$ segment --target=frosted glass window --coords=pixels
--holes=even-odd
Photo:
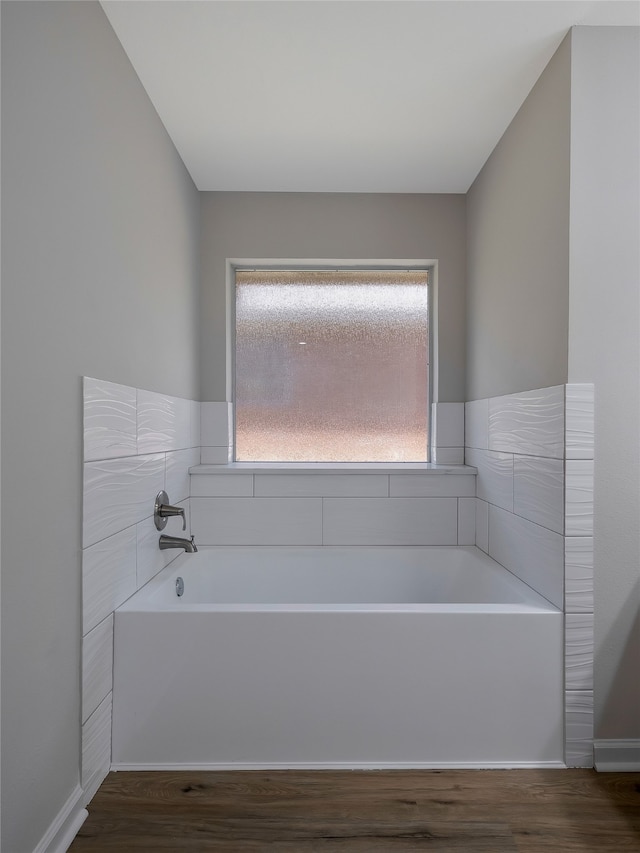
[[[235,447],[237,461],[352,461],[357,462],[426,461],[428,444],[428,271],[288,271],[236,271]]]

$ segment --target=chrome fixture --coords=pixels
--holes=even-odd
[[[169,517],[177,516],[182,517],[183,523],[182,531],[186,530],[186,525],[185,512],[184,508],[170,505],[168,496],[165,490],[161,490],[156,497],[154,507],[154,520],[157,531],[163,530],[167,523]]]
[[[176,579],[175,587],[176,585],[176,595],[181,598],[184,593],[184,581],[181,576]]]
[[[162,534],[159,539],[159,550],[165,550],[177,548],[182,548],[187,553],[194,553],[198,551],[196,544],[195,546],[194,536],[191,536],[190,539],[174,537]]]

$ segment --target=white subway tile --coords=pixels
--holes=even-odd
[[[323,516],[323,544],[329,545],[457,545],[457,498],[325,498]]]
[[[565,609],[567,613],[592,613],[594,609],[593,538],[591,537],[565,537]]]
[[[564,551],[564,541],[561,535],[533,523],[527,520],[494,506],[489,506],[489,555],[508,569],[557,607],[562,608],[563,604]]]
[[[82,560],[83,633],[87,634],[116,608],[136,591],[136,528],[133,526],[88,548],[83,551]]]
[[[474,497],[476,488],[476,475],[467,475],[391,474],[390,479],[390,497]]]
[[[566,614],[565,619],[565,689],[570,690],[593,690],[594,636],[594,618],[592,614]]]
[[[190,419],[190,448],[199,448],[201,444],[201,439],[200,435],[201,431],[201,406],[200,402],[194,401],[189,401]]]
[[[112,709],[112,694],[110,693],[82,726],[82,757],[81,780],[82,787],[86,789],[97,774],[105,774],[109,771],[111,759],[111,731]]]
[[[573,383],[566,386],[566,459],[593,459],[594,455],[594,387],[592,383],[577,384]]]
[[[82,721],[83,724],[112,690],[113,656],[113,615],[111,614],[83,638],[82,645]]]
[[[140,521],[152,512],[156,493],[165,487],[165,454],[151,455],[84,463],[83,534],[83,547],[87,547],[115,533]]]
[[[438,447],[431,445],[431,462],[441,465],[464,465],[464,447]]]
[[[458,499],[458,545],[475,545],[475,528],[476,498],[463,497]]]
[[[254,498],[248,497],[224,498],[191,498],[192,531],[198,545],[295,545],[299,544],[322,545],[322,498]]]
[[[136,436],[136,389],[84,376],[83,382],[84,396],[84,460],[89,461],[135,455],[137,451]]]
[[[191,497],[251,497],[254,493],[254,478],[252,474],[200,474],[191,476]]]
[[[565,762],[568,767],[593,767],[593,760],[594,704],[593,703],[593,691],[567,691],[565,695]]]
[[[166,454],[165,489],[172,504],[189,497],[190,492],[190,481],[189,468],[200,464],[200,448],[192,448],[184,450],[173,451]]]
[[[138,454],[161,452],[188,448],[191,443],[191,402],[184,399],[139,389],[138,394]]]
[[[514,512],[534,522],[562,534],[564,526],[564,464],[562,460],[514,456]]]
[[[226,446],[222,447],[201,446],[200,460],[202,464],[226,464],[231,460],[229,447]]]
[[[440,402],[432,404],[432,436],[431,443],[439,448],[457,448],[463,446],[465,442],[464,433],[464,403],[449,403]]]
[[[466,462],[478,469],[476,480],[476,495],[483,500],[507,510],[513,511],[513,455],[482,450],[467,449]]]
[[[486,501],[476,498],[476,546],[486,553],[489,551],[489,505]]]
[[[565,535],[570,536],[591,536],[593,532],[593,498],[594,464],[593,460],[566,460],[565,518]]]
[[[492,398],[489,401],[489,450],[555,458],[564,458],[564,386],[553,387]]]
[[[176,433],[175,446],[168,450],[174,450],[187,449],[192,447],[192,436],[191,411],[192,401],[182,398],[173,398],[176,414]]]
[[[138,390],[138,438],[137,445],[139,454],[146,454],[178,449],[178,409],[175,397],[145,390]]]
[[[271,497],[286,496],[295,497],[352,496],[387,497],[389,490],[388,476],[375,474],[321,474],[317,473],[301,474],[255,474],[255,497]]]
[[[480,449],[488,449],[489,445],[488,441],[489,419],[489,399],[481,399],[465,403],[465,446]]]
[[[228,447],[230,443],[231,404],[227,402],[201,402],[201,442],[202,446]]]

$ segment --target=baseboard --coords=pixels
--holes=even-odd
[[[640,772],[640,739],[608,739],[594,741],[594,760],[596,770],[600,772]]]
[[[80,786],[76,786],[69,798],[56,817],[32,853],[66,853],[77,833],[88,816],[83,802],[84,792]]]
[[[136,764],[122,763],[114,763],[111,767],[112,771],[237,771],[316,770],[419,770],[530,769],[567,769],[564,761],[512,762],[505,761],[493,762],[483,762],[255,762],[183,763]]]

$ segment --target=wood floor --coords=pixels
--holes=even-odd
[[[481,771],[361,771],[130,772],[110,773],[90,805],[88,817],[69,853],[93,853],[97,851],[173,851],[177,853],[196,851],[267,851],[305,853],[394,853],[398,851],[459,851],[466,853],[535,853],[539,851],[604,853],[640,850],[640,774],[600,774],[585,770]]]

